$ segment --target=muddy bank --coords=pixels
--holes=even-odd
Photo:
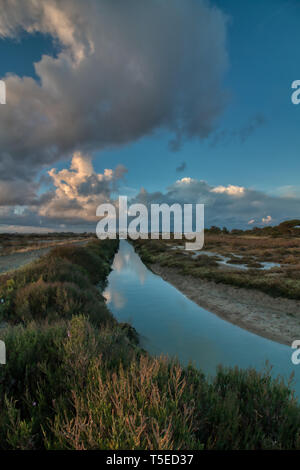
[[[252,289],[237,288],[229,285],[219,284],[209,281],[202,280],[189,276],[184,276],[176,272],[173,268],[163,267],[157,264],[151,264],[152,271],[160,276],[179,290],[190,299],[202,307],[230,322],[259,335],[267,338],[290,346],[293,340],[300,339],[300,301],[293,300],[282,298],[274,298],[262,292]]]

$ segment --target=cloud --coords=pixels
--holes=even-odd
[[[55,229],[71,231],[94,231],[98,219],[95,214],[99,204],[108,202],[118,207],[117,195],[120,183],[127,170],[120,165],[114,169],[106,169],[101,173],[96,173],[93,168],[91,156],[75,152],[69,169],[57,170],[53,168],[49,172],[49,177],[52,181],[54,188],[39,196],[34,196],[32,204],[14,206],[4,205],[0,206],[1,232],[4,226],[29,226],[44,229]],[[183,177],[175,182],[164,191],[149,192],[143,187],[135,197],[129,198],[129,204],[138,203],[145,204],[149,209],[151,204],[205,204],[205,225],[227,226],[229,228],[246,228],[255,223],[256,225],[277,224],[285,220],[299,218],[300,198],[274,196],[242,186],[234,184],[222,185],[211,185],[205,181],[190,177]]]
[[[211,186],[205,181],[189,177],[185,177],[174,182],[165,192],[148,193],[143,187],[133,202],[145,203],[148,207],[153,203],[166,203],[170,205],[175,203],[186,204],[195,204],[197,203],[205,205],[205,225],[209,226],[213,225],[222,226],[226,225],[229,228],[246,228],[257,220],[257,225],[262,225],[271,223],[276,224],[288,219],[299,218],[300,198],[295,198],[271,196],[265,193],[241,186],[232,184],[226,185]]]
[[[51,35],[60,47],[57,57],[44,56],[34,65],[38,80],[28,77],[21,78],[11,73],[5,77],[7,92],[7,104],[1,108],[0,121],[0,181],[21,179],[31,181],[42,168],[46,168],[77,151],[88,153],[108,147],[125,144],[162,128],[173,133],[177,146],[189,138],[205,138],[213,131],[217,117],[222,111],[227,99],[222,84],[228,61],[226,47],[227,18],[218,8],[203,0],[172,0],[144,2],[137,0],[85,0],[46,0],[42,2],[35,0],[1,0],[0,34],[2,38],[15,38],[23,31],[29,33],[40,32]]]
[[[84,230],[89,229],[94,230],[97,220],[96,209],[100,203],[114,203],[112,196],[118,189],[118,185],[128,170],[121,164],[114,169],[106,169],[101,173],[95,173],[93,166],[91,156],[76,152],[73,156],[69,169],[63,169],[58,171],[53,167],[48,173],[53,188],[39,196],[33,191],[32,198],[24,199],[23,203],[16,205],[12,199],[2,199],[0,206],[0,214],[1,220],[0,231],[4,231],[4,227],[15,225],[37,227],[37,231],[45,231],[46,227],[64,230]],[[19,195],[16,190],[16,200],[19,200]]]
[[[36,193],[38,189],[39,185],[37,183],[27,182],[20,179],[17,179],[13,181],[2,181],[0,185],[0,206],[14,206],[20,204],[24,205],[37,203],[37,197]]]
[[[274,195],[278,195],[283,197],[294,198],[300,198],[300,187],[299,187],[292,185],[286,185],[278,187],[274,191]]]
[[[96,209],[99,204],[111,202],[111,193],[117,189],[117,183],[124,176],[127,171],[125,167],[119,165],[115,170],[109,169],[105,169],[103,174],[98,174],[94,172],[91,157],[77,152],[73,156],[70,168],[59,171],[53,168],[48,172],[56,189],[48,194],[47,200],[38,208],[38,214],[43,217],[68,221],[97,222]]]
[[[262,222],[263,224],[267,224],[271,223],[272,219],[273,218],[269,215],[267,216],[262,218]]]
[[[176,172],[183,172],[187,167],[187,166],[186,162],[182,162],[176,169]]]
[[[10,225],[0,224],[0,233],[47,233],[54,232],[53,228],[46,227],[28,226],[14,225]]]
[[[229,185],[226,187],[221,185],[211,189],[212,192],[219,193],[226,193],[230,195],[235,195],[235,196],[239,195],[243,195],[245,191],[245,188],[240,186],[230,185]]]
[[[241,142],[245,142],[249,136],[250,136],[260,127],[266,122],[265,116],[259,113],[260,114],[255,115],[246,126],[242,128],[238,131],[238,135],[241,141]]]
[[[212,137],[211,144],[213,146],[220,144],[229,143],[234,139],[238,139],[242,144],[260,127],[265,124],[266,120],[265,116],[261,113],[257,113],[257,114],[250,118],[248,122],[244,126],[237,129],[228,130],[224,129],[220,131],[215,132]]]

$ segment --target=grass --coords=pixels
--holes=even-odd
[[[110,261],[118,245],[112,242],[110,245],[104,242],[101,246],[96,242],[91,242],[85,247],[68,246],[55,248],[41,259],[22,269],[0,276],[1,283],[0,288],[0,320],[15,323],[21,322],[25,324],[33,320],[43,320],[52,321],[63,318],[69,318],[78,313],[84,314],[99,323],[113,320],[105,305],[104,299],[94,284],[104,283],[110,270]]]
[[[170,249],[175,245],[183,245],[183,241],[173,240],[137,240],[133,244],[144,262],[149,265],[157,263],[163,266],[174,268],[182,275],[188,275],[198,278],[249,289],[257,289],[274,297],[282,297],[299,300],[300,296],[300,238],[286,238],[258,237],[252,238],[248,235],[216,234],[207,233],[205,239],[205,245],[204,249],[229,258],[228,263],[235,264],[245,264],[249,269],[230,268],[225,265],[219,265],[217,256],[200,255],[195,258],[183,253],[181,249]],[[266,270],[260,269],[263,262],[283,263],[280,267],[276,267]]]
[[[286,385],[279,379],[271,379],[269,370],[261,374],[253,370],[219,369],[213,381],[209,381],[202,373],[191,366],[182,368],[178,362],[161,357],[153,359],[139,347],[137,333],[130,325],[117,322],[106,307],[101,293],[110,269],[111,260],[118,247],[118,241],[91,242],[85,247],[59,247],[28,267],[0,277],[1,307],[2,321],[6,321],[6,327],[0,329],[0,338],[5,341],[7,352],[7,364],[0,367],[0,449],[8,450],[57,449],[156,449],[299,449],[300,409],[293,395],[290,384]],[[149,257],[158,252],[160,257],[168,254],[167,248],[158,241],[153,252],[147,252]],[[210,261],[206,260],[199,268],[211,269]],[[169,256],[170,263],[177,259]]]

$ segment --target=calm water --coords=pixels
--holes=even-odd
[[[296,366],[292,364],[291,359],[292,349],[286,346],[263,338],[240,328],[207,311],[188,299],[175,288],[147,269],[130,244],[123,239],[120,243],[120,248],[114,259],[113,269],[108,279],[108,286],[104,294],[110,309],[118,320],[129,322],[134,326],[141,336],[141,345],[152,354],[157,355],[162,353],[172,356],[177,356],[183,365],[190,361],[209,375],[214,375],[217,365],[233,366],[237,365],[244,368],[251,366],[260,370],[264,368],[267,360],[273,367],[273,374],[288,378],[293,371],[295,373],[294,388],[300,397],[300,365]]]

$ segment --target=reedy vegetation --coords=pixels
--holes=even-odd
[[[261,235],[256,235],[256,231],[239,231],[235,234],[218,231],[214,228],[206,230],[204,249],[228,257],[231,264],[245,264],[249,269],[230,268],[225,265],[220,266],[217,262],[220,258],[206,255],[201,253],[194,259],[182,250],[170,249],[176,245],[183,245],[184,241],[178,240],[137,240],[134,244],[136,250],[146,264],[150,265],[154,263],[176,269],[180,274],[243,288],[259,290],[274,297],[283,297],[300,300],[300,239],[299,235],[300,229],[295,229],[297,236],[292,232],[279,232],[277,227],[268,227],[268,231],[257,232]],[[282,263],[280,267],[274,267],[270,269],[256,269],[262,267],[262,262],[269,262]]]
[[[162,358],[152,358],[139,348],[136,333],[129,325],[117,323],[108,310],[100,293],[110,270],[110,263],[118,245],[117,241],[90,242],[86,247],[58,247],[30,266],[0,277],[1,320],[6,326],[0,330],[7,347],[7,364],[0,367],[0,448],[5,449],[248,449],[274,448],[279,449],[299,448],[300,410],[289,387],[270,378],[270,373],[259,374],[253,370],[219,369],[214,380],[209,382],[201,372],[192,367],[182,368],[177,362]]]

